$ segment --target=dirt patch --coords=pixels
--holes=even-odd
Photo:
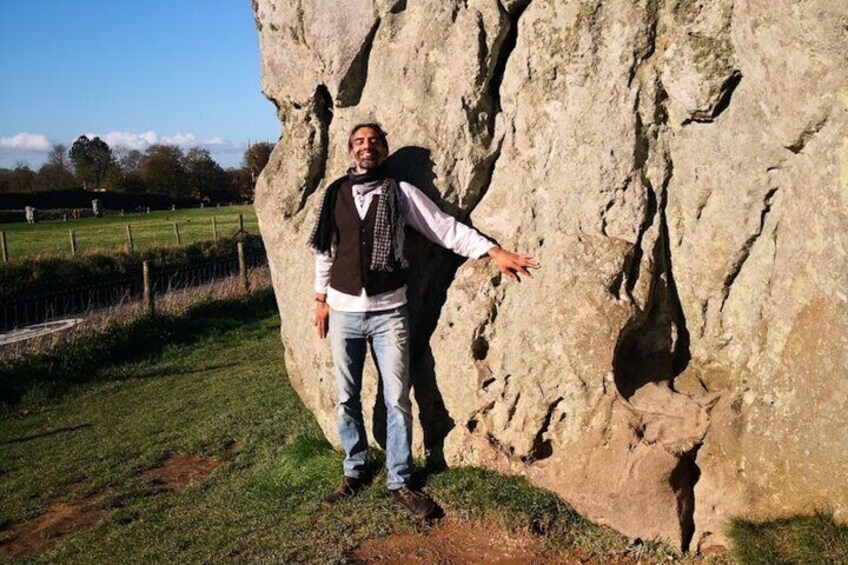
[[[97,507],[107,494],[101,493],[80,500],[51,503],[47,510],[38,517],[14,525],[0,533],[0,559],[17,559],[51,550],[64,537],[80,530],[92,527],[112,511],[111,510]]]
[[[446,518],[423,533],[406,533],[365,541],[347,556],[352,562],[360,564],[386,563],[423,564],[487,564],[508,565],[570,563],[590,564],[601,563],[573,554],[553,553],[544,551],[544,539],[529,533],[516,533],[501,529],[481,521],[467,522]],[[630,559],[614,563],[631,563]]]
[[[202,481],[218,467],[223,463],[213,457],[208,457],[179,454],[172,454],[158,466],[146,472],[145,476],[152,478],[169,490],[174,490],[186,487],[193,483]]]

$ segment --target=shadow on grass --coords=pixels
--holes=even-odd
[[[87,423],[78,425],[71,426],[49,431],[11,439],[0,442],[0,445],[8,445],[18,443],[22,443],[33,440],[60,434],[74,432],[83,429],[91,428],[93,424]]]
[[[102,379],[101,368],[156,358],[166,347],[185,345],[224,334],[276,312],[272,291],[266,290],[241,300],[206,302],[193,307],[184,315],[161,315],[151,318],[144,318],[124,326],[115,325],[105,331],[81,339],[72,345],[57,352],[34,356],[20,361],[0,363],[0,406],[13,407],[26,398],[28,402],[40,404],[55,400],[74,386]]]
[[[798,516],[763,522],[756,522],[738,519],[732,523],[729,533],[733,543],[733,551],[738,561],[743,564],[784,565],[843,565],[848,563],[848,524],[837,524],[830,513],[820,512],[810,516]]]

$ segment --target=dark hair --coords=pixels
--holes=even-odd
[[[386,133],[378,123],[359,123],[351,129],[348,140],[348,151],[352,150],[353,146],[353,135],[359,130],[365,128],[370,128],[376,132],[378,137],[386,150],[389,148]]]

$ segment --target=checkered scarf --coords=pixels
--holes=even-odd
[[[379,185],[382,193],[378,200],[373,237],[373,243],[370,270],[390,272],[399,269],[406,269],[409,265],[403,253],[404,243],[405,213],[404,204],[397,181],[386,175],[385,167],[359,175],[349,169],[347,179],[357,185]],[[320,205],[318,217],[310,235],[309,244],[317,253],[330,253],[332,239],[335,233],[334,212],[339,190],[346,179],[342,177],[330,185],[326,191]]]
[[[393,178],[387,178],[382,181],[381,189],[382,193],[377,205],[373,239],[373,245],[370,269],[374,271],[392,271],[397,268],[404,269],[409,266],[403,252],[404,244],[405,212],[398,184]]]

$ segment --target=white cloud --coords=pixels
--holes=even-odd
[[[220,137],[215,137],[199,140],[195,134],[191,133],[178,132],[172,135],[165,135],[159,136],[155,131],[149,131],[138,133],[116,131],[103,134],[86,133],[89,138],[98,136],[113,149],[135,149],[143,152],[150,146],[158,143],[176,145],[184,149],[195,147],[205,148],[214,153],[242,153],[247,147],[247,143],[228,140]]]
[[[201,145],[212,152],[229,153],[240,153],[247,149],[247,144],[243,142],[238,142],[224,139],[220,137],[213,137],[202,140]]]
[[[40,134],[20,133],[10,137],[0,137],[0,148],[14,150],[38,152],[45,152],[49,151],[51,144],[45,136]]]
[[[117,148],[134,149],[142,151],[151,145],[158,142],[158,137],[156,133],[152,131],[140,133],[135,133],[116,131],[98,136],[112,148]],[[97,136],[97,134],[89,133],[85,135],[90,138]]]
[[[163,136],[161,139],[161,143],[175,145],[183,147],[190,146],[196,146],[196,137],[190,133],[185,134],[180,131],[172,136]]]

